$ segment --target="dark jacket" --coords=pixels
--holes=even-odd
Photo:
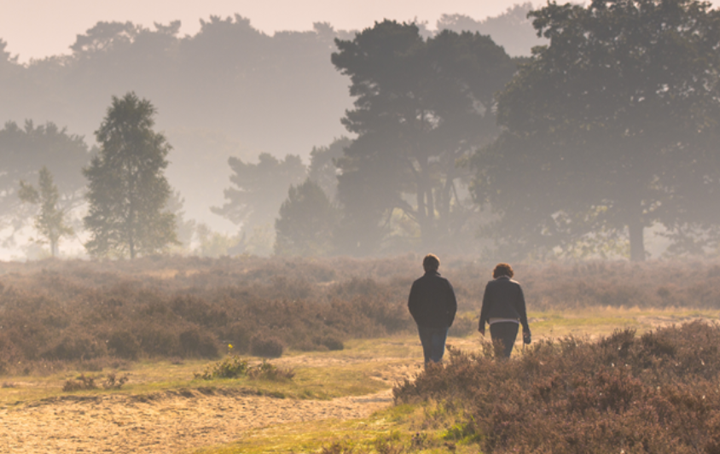
[[[523,293],[520,284],[506,276],[502,276],[487,283],[483,299],[479,323],[479,327],[482,329],[490,318],[497,318],[516,319],[520,321],[524,331],[529,331],[526,312],[526,307]]]
[[[437,271],[427,272],[413,283],[411,289],[408,301],[408,307],[411,314],[418,326],[429,328],[437,328],[450,327],[453,323],[457,308],[457,304],[454,291],[448,280],[440,276]]]

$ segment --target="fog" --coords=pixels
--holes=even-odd
[[[5,258],[42,255],[31,221],[34,209],[16,198],[19,181],[34,182],[42,165],[53,173],[61,193],[60,204],[74,223],[74,237],[66,239],[65,254],[84,256],[82,243],[88,239],[81,220],[88,208],[82,201],[87,184],[80,170],[100,150],[94,136],[113,98],[132,92],[155,106],[154,127],[172,147],[164,173],[171,187],[181,247],[174,252],[213,255],[244,253],[277,254],[276,233],[288,245],[299,232],[275,232],[279,213],[320,211],[336,246],[314,245],[325,254],[393,254],[428,249],[496,256],[501,250],[513,257],[625,257],[632,242],[634,259],[660,256],[673,244],[677,251],[709,253],[715,246],[715,218],[706,215],[717,179],[711,162],[715,107],[702,107],[710,119],[678,129],[679,119],[694,118],[698,108],[687,94],[707,91],[715,83],[707,80],[689,92],[685,81],[671,80],[684,57],[669,51],[654,86],[639,87],[621,62],[612,74],[591,56],[576,87],[557,80],[552,88],[540,79],[567,71],[558,46],[531,56],[532,47],[553,43],[547,37],[565,38],[568,28],[548,26],[566,20],[547,8],[538,26],[546,37],[538,38],[528,2],[483,19],[449,10],[434,23],[381,21],[364,30],[342,29],[329,22],[316,22],[307,31],[267,31],[239,14],[198,18],[199,28],[189,29],[177,19],[148,26],[126,21],[101,21],[78,33],[69,52],[27,61],[19,58],[0,34],[0,149],[3,154],[0,225]],[[555,122],[591,132],[589,136],[548,135],[542,122]],[[609,158],[600,164],[616,181],[591,174],[588,164],[601,155]],[[680,177],[669,177],[690,150],[698,156]],[[601,32],[581,37],[598,49],[605,45]],[[571,86],[589,107],[585,113],[571,102]],[[638,158],[637,149],[652,149],[662,159]],[[683,73],[691,80],[704,69],[687,64]],[[287,253],[309,255],[307,245]],[[638,195],[638,202],[628,203],[627,190]],[[392,49],[396,57],[387,60],[382,49]],[[610,139],[625,127],[625,139]],[[666,111],[648,106],[654,98]],[[320,189],[302,184],[307,176]],[[702,188],[685,181],[706,181]],[[314,206],[298,209],[311,198]],[[299,225],[299,217],[282,225]],[[576,15],[591,7],[577,6]],[[669,101],[688,98],[686,105]],[[603,95],[615,89],[617,98]]]

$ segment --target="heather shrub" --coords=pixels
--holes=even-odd
[[[250,342],[250,351],[252,355],[268,358],[277,358],[283,355],[285,347],[281,340],[274,336],[269,336],[260,333],[253,336]]]
[[[73,335],[67,334],[61,338],[59,342],[50,349],[43,353],[43,358],[51,360],[85,360],[107,355],[107,350],[105,344],[98,341],[85,333],[73,333]]]
[[[137,359],[141,351],[140,345],[134,335],[127,331],[116,331],[111,334],[108,339],[107,346],[111,354],[120,358],[131,360]]]
[[[109,390],[118,390],[129,380],[129,376],[127,374],[122,376],[118,377],[116,373],[109,373],[106,378],[102,385],[104,389]]]
[[[217,357],[219,353],[217,343],[215,339],[207,333],[203,332],[196,328],[191,328],[180,333],[179,337],[180,343],[181,353],[183,357],[193,357],[212,358]]]
[[[71,379],[66,381],[63,387],[63,392],[70,392],[84,390],[90,390],[99,389],[95,382],[95,378],[86,376],[82,374],[76,378],[78,379]]]
[[[149,358],[216,357],[220,345],[233,344],[235,353],[251,352],[251,339],[258,334],[274,335],[287,348],[302,350],[333,350],[353,338],[369,338],[416,331],[406,307],[410,283],[422,274],[421,257],[410,254],[398,257],[362,260],[345,258],[295,259],[244,257],[215,259],[192,257],[147,257],[129,261],[48,260],[22,263],[0,262],[0,360],[10,374],[20,363],[47,361],[76,362],[112,357],[129,360]],[[564,264],[514,264],[517,279],[522,283],[530,311],[583,307],[612,306],[720,308],[720,266],[713,263],[691,262],[662,263],[585,262]],[[462,337],[474,331],[483,290],[493,266],[461,259],[446,258],[440,270],[454,284],[461,314],[449,334]],[[652,348],[663,349],[657,341]]]
[[[280,368],[264,360],[261,364],[249,368],[247,373],[248,377],[259,380],[284,381],[292,380],[295,374],[293,370],[288,368]]]
[[[330,335],[329,336],[322,338],[317,341],[317,344],[324,346],[330,351],[340,351],[344,349],[344,344],[340,338]]]
[[[568,337],[555,342],[540,341],[511,361],[493,360],[492,346],[487,345],[483,353],[471,355],[451,350],[446,367],[430,367],[413,382],[407,380],[393,391],[398,402],[417,403],[433,400],[460,408],[463,418],[447,431],[477,444],[483,452],[546,452],[551,453],[600,452],[648,452],[659,453],[710,452],[717,447],[720,416],[720,393],[716,381],[720,368],[720,355],[717,348],[720,338],[720,326],[695,322],[684,326],[660,329],[637,337],[632,330],[619,331],[595,343]]]

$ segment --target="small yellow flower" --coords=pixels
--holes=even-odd
[[[228,348],[231,349],[233,348],[233,345],[232,344],[228,344]]]

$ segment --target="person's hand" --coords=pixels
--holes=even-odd
[[[485,334],[485,328],[483,327],[479,327],[478,332],[479,330],[479,332],[483,337]]]
[[[525,331],[523,331],[523,342],[526,344],[530,344],[531,342],[531,334],[529,330]]]

